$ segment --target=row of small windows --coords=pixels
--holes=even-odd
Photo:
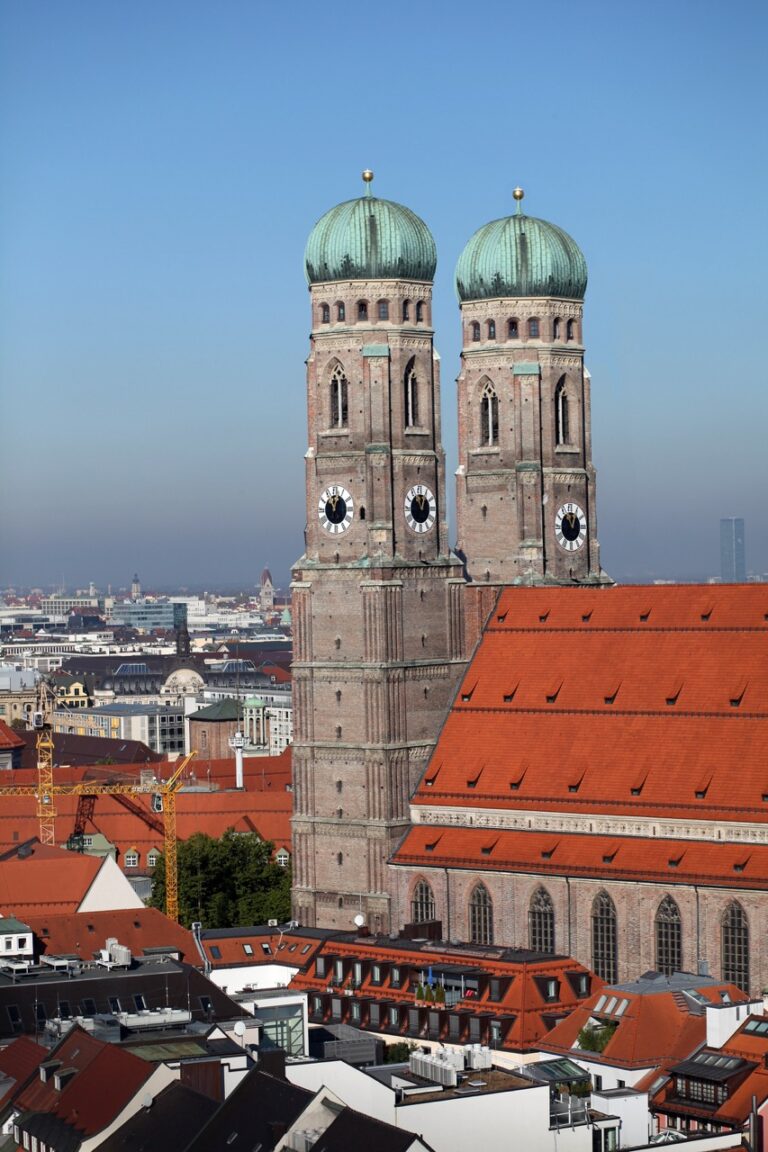
[[[123,863],[125,868],[138,868],[140,857],[138,851],[131,849],[124,853]],[[154,868],[156,865],[160,855],[158,850],[153,849],[148,852],[146,860],[147,867]]]
[[[390,318],[390,304],[388,300],[383,299],[376,302],[375,313],[378,320],[387,322]],[[356,304],[358,322],[369,320],[369,301],[361,300]],[[320,306],[320,319],[323,324],[331,324],[331,305],[323,302]],[[346,322],[346,307],[344,302],[338,302],[334,305],[336,322]],[[402,304],[401,315],[402,321],[406,322],[411,319],[412,302],[406,299]],[[420,324],[424,319],[424,304],[420,301],[415,302],[414,314],[415,322]]]
[[[720,922],[722,979],[749,992],[749,924],[745,913],[738,901],[732,901],[725,909]],[[603,891],[595,897],[591,910],[591,933],[592,969],[609,985],[618,981],[618,941],[616,908],[609,894]],[[682,924],[679,908],[675,900],[667,894],[660,902],[654,920],[655,969],[668,976],[683,969]],[[529,947],[534,951],[551,954],[555,953],[555,914],[553,901],[546,889],[540,886],[531,897],[528,914]],[[468,906],[469,937],[473,943],[490,944],[494,943],[493,908],[492,899],[485,885],[479,881],[471,891]],[[411,905],[411,920],[420,923],[436,919],[436,904],[431,886],[422,878],[414,887]]]
[[[479,442],[481,447],[496,447],[499,442],[499,403],[497,394],[489,380],[485,385],[481,394],[480,407],[480,431]],[[557,384],[554,397],[555,405],[555,443],[559,446],[570,444],[569,403],[565,378],[563,376]]]
[[[539,338],[541,334],[541,324],[539,318],[529,318],[526,324],[526,331],[529,339]],[[520,322],[515,317],[507,320],[507,329],[506,336],[507,340],[515,340],[520,338]],[[494,320],[490,319],[485,322],[485,336],[487,340],[497,340],[497,326]],[[576,337],[576,322],[572,319],[568,319],[565,326],[565,341],[573,341]],[[482,328],[480,322],[471,322],[470,327],[470,335],[472,342],[479,342],[482,338]],[[554,318],[552,325],[552,341],[561,339],[563,329],[560,318]]]
[[[337,364],[330,376],[330,426],[335,430],[349,427],[349,384],[342,366]],[[419,385],[414,356],[406,364],[403,380],[403,401],[404,423],[406,428],[416,428],[419,424]]]

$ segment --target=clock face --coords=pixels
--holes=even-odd
[[[575,503],[569,502],[564,504],[558,509],[555,520],[555,533],[558,544],[565,550],[571,552],[578,550],[585,544],[587,535],[587,526],[586,515],[580,506]]]
[[[318,514],[321,525],[325,531],[332,535],[342,534],[349,528],[352,522],[354,511],[353,498],[347,489],[339,485],[330,485],[322,493],[318,502]]]
[[[436,504],[434,495],[430,489],[424,485],[417,484],[410,488],[406,494],[404,502],[404,513],[407,522],[412,531],[422,534],[431,530],[436,520]]]

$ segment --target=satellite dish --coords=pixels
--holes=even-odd
[[[354,918],[354,924],[360,929],[365,923],[365,917],[362,913],[358,913]]]
[[[240,1036],[244,1036],[246,1031],[246,1027],[243,1021],[238,1020],[234,1025],[234,1031],[236,1035]]]

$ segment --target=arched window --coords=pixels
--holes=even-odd
[[[507,339],[518,339],[519,335],[519,331],[518,320],[514,318],[509,318],[507,325]]]
[[[474,943],[487,944],[493,943],[493,908],[491,898],[483,883],[478,883],[472,891],[469,903],[469,931],[470,941]]]
[[[419,301],[416,304],[416,314],[415,318],[417,323],[423,321],[424,317],[424,307],[423,302]]]
[[[403,321],[409,320],[410,316],[410,300],[404,300],[402,306],[402,317]]]
[[[494,320],[487,320],[487,336],[489,340],[495,340],[496,336],[496,326]]]
[[[531,318],[528,322],[528,336],[531,338],[538,338],[540,334],[539,318]]]
[[[404,416],[406,428],[418,426],[419,410],[418,382],[415,369],[415,358],[411,358],[406,367],[404,377]]]
[[[569,429],[569,410],[565,379],[563,376],[558,383],[555,392],[555,441],[557,445],[565,445],[570,442]]]
[[[570,319],[567,321],[566,332],[566,337],[567,341],[571,341],[575,339],[575,324],[574,320]]]
[[[327,303],[323,303],[320,308],[321,314],[321,323],[326,324],[330,323],[330,307]]]
[[[340,321],[345,321],[345,304],[342,302],[337,302],[336,306],[337,320]]]
[[[744,991],[749,991],[749,928],[746,915],[742,907],[736,900],[727,906],[722,918],[721,925],[722,978],[726,982],[734,983]]]
[[[609,984],[617,982],[617,931],[615,907],[611,898],[606,892],[600,892],[592,904],[591,920],[592,936],[592,967],[596,974]]]
[[[470,326],[471,339],[474,343],[480,341],[481,335],[480,325],[479,322],[472,322]]]
[[[498,405],[498,398],[489,380],[485,385],[481,398],[481,425],[480,444],[484,447],[489,447],[497,445],[499,436]]]
[[[658,971],[668,976],[682,970],[682,947],[681,920],[678,905],[668,894],[658,906],[655,919],[655,945],[656,953],[655,966]]]
[[[529,945],[532,950],[545,953],[555,953],[555,933],[554,908],[551,898],[548,893],[543,887],[539,887],[534,893],[531,899],[529,909]]]
[[[357,306],[358,320],[363,321],[368,319],[368,305],[366,301],[359,301]]]
[[[348,382],[342,367],[339,363],[331,374],[330,387],[330,408],[331,418],[330,423],[332,428],[342,428],[348,426]]]
[[[377,305],[378,311],[378,320],[389,320],[389,304],[387,300],[379,300]]]
[[[560,318],[556,317],[553,320],[553,340],[556,341],[560,338],[560,329],[561,323]]]
[[[430,885],[425,880],[421,879],[417,883],[414,889],[411,904],[411,922],[416,923],[421,923],[435,919],[435,906],[434,895]]]

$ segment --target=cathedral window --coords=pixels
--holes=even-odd
[[[404,412],[406,428],[418,426],[419,411],[418,400],[418,383],[415,368],[415,359],[411,358],[406,367],[404,378]]]
[[[416,304],[416,314],[415,318],[417,323],[423,322],[424,316],[424,304],[419,300]]]
[[[508,320],[507,327],[507,339],[518,339],[519,335],[519,328],[517,319],[512,318]]]
[[[560,339],[560,334],[561,320],[556,316],[553,320],[553,340],[556,341]]]
[[[668,894],[661,902],[657,910],[655,920],[655,941],[656,955],[655,964],[656,970],[668,976],[682,970],[682,933],[679,906]]]
[[[423,879],[418,881],[414,889],[411,904],[411,922],[416,923],[421,923],[435,919],[435,904],[434,895],[430,885]]]
[[[557,445],[565,445],[570,442],[569,429],[569,406],[565,378],[561,378],[556,388],[555,395],[555,441]]]
[[[496,326],[494,320],[487,320],[487,338],[490,340],[496,340]]]
[[[567,321],[566,332],[566,337],[567,341],[571,341],[575,339],[575,324],[574,320],[570,319]]]
[[[338,321],[345,321],[345,304],[342,302],[337,302],[336,306],[337,318]]]
[[[488,447],[497,446],[499,437],[499,427],[498,398],[495,391],[489,381],[484,388],[481,399],[481,446]]]
[[[481,333],[480,324],[477,322],[473,322],[470,326],[471,339],[474,343],[480,341],[481,337]]]
[[[330,307],[327,303],[323,303],[320,310],[321,312],[321,323],[326,324],[330,323]]]
[[[749,930],[747,918],[742,907],[736,900],[729,904],[724,913],[721,922],[722,980],[738,985],[744,991],[749,991]]]
[[[389,318],[389,304],[387,300],[379,300],[377,305],[378,319],[387,321]]]
[[[403,321],[409,320],[410,316],[410,301],[404,300],[402,306],[402,317]]]
[[[531,338],[538,338],[540,334],[540,324],[538,318],[531,318],[528,322],[528,336]]]
[[[600,892],[592,904],[591,920],[592,938],[592,969],[608,984],[616,983],[618,964],[616,911],[613,902],[607,892]]]
[[[529,945],[532,950],[545,953],[555,953],[555,937],[554,906],[548,892],[543,887],[539,887],[534,893],[531,899],[529,909]]]
[[[469,904],[469,933],[470,941],[474,943],[487,944],[493,944],[493,908],[491,898],[483,883],[478,883],[472,891]]]
[[[368,305],[366,301],[359,301],[357,305],[357,317],[359,321],[368,321]]]
[[[336,428],[343,428],[348,426],[348,383],[341,365],[337,365],[331,377],[330,386],[331,427]]]

